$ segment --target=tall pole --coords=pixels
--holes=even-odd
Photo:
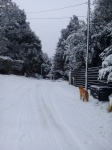
[[[87,46],[86,59],[86,66],[85,79],[85,88],[87,91],[88,87],[88,57],[89,45],[90,31],[90,0],[88,0],[88,6],[87,19]]]
[[[42,75],[42,65],[44,64],[41,64],[41,77]]]

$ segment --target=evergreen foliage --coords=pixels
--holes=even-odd
[[[62,71],[63,73],[63,75],[67,75],[70,70],[78,70],[76,69],[80,68],[85,65],[85,61],[86,45],[86,25],[84,21],[80,21],[77,16],[74,15],[70,20],[69,24],[66,29],[62,29],[61,34],[61,38],[60,38],[58,43],[57,44],[56,51],[54,57],[54,70],[58,71]]]
[[[36,36],[34,32],[31,30],[28,22],[26,22],[26,16],[24,11],[19,9],[17,5],[10,0],[4,0],[2,4],[1,2],[0,4],[5,6],[2,11],[0,18],[0,33],[1,31],[0,38],[0,55],[5,56],[7,56],[13,59],[14,60],[20,60],[24,61],[25,67],[24,71],[31,69],[28,71],[32,72],[41,73],[40,71],[41,65],[44,61],[43,58],[43,54],[42,49],[41,42],[38,36]]]
[[[85,67],[86,54],[87,44],[87,26],[85,22],[78,19],[78,17],[74,15],[71,19],[67,27],[61,31],[61,36],[57,44],[56,51],[54,57],[53,67],[52,71],[63,71],[63,74],[67,74],[71,70],[78,70],[83,67]],[[99,66],[102,64],[102,60],[103,60],[111,54],[112,54],[112,8],[112,0],[94,0],[94,9],[92,13],[91,12],[90,29],[90,35],[89,52],[89,56],[88,63],[89,67],[94,67]]]
[[[111,22],[112,14],[112,1],[110,0],[95,0],[94,3],[95,3],[95,7],[94,11],[92,15],[91,26],[91,46],[92,52],[91,50],[92,54],[92,65],[95,66],[101,65],[101,60],[99,56],[103,51],[112,45],[112,20]],[[94,61],[95,60],[97,61]]]
[[[12,69],[13,61],[12,59],[8,57],[0,56],[0,73],[3,74],[8,74],[12,73]]]
[[[52,66],[51,62],[51,59],[49,58],[47,53],[43,53],[43,63],[41,64],[42,66],[42,72],[43,76],[47,75],[50,71],[51,69],[51,64]]]
[[[102,69],[99,70],[99,79],[106,79],[108,81],[112,81],[112,18],[112,0],[95,0],[95,8],[92,19],[92,27],[93,31],[92,35],[93,49],[93,54],[96,54],[95,58],[101,58],[101,61],[99,62],[103,61],[102,64]]]

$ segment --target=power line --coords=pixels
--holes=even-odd
[[[51,11],[55,11],[59,10],[66,9],[73,7],[83,5],[88,3],[86,2],[84,3],[79,4],[66,7],[58,8],[54,9],[46,10],[35,12],[29,12],[25,14],[36,13],[43,13]]]
[[[62,19],[73,18],[71,17],[62,17],[60,18],[26,18],[28,19],[32,19],[37,20],[35,19],[46,20],[53,20]],[[76,16],[79,17],[88,17],[86,16]]]

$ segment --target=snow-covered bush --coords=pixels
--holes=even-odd
[[[104,61],[102,63],[102,67],[105,68],[108,66],[112,66],[112,54],[110,55],[104,59]]]
[[[13,63],[13,73],[18,75],[22,75],[23,73],[23,68],[24,62],[21,60],[14,60]]]
[[[108,76],[108,81],[112,81],[112,71]]]
[[[108,47],[100,54],[101,59],[103,60],[107,57],[112,54],[112,45]]]
[[[56,72],[55,70],[54,77],[56,79],[58,79],[63,77],[64,75],[63,71],[57,70]]]
[[[112,66],[108,66],[108,67],[100,69],[99,72],[99,78],[100,80],[105,78],[106,74],[108,76],[107,80],[108,79],[112,71]]]
[[[0,73],[3,74],[10,74],[12,72],[12,68],[13,60],[9,57],[4,56],[0,56]]]
[[[111,55],[107,56],[102,63],[102,69],[99,70],[99,78],[100,80],[105,78],[106,77],[108,82],[111,81],[112,81],[112,53]]]

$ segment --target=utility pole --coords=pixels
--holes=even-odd
[[[42,76],[42,65],[44,64],[41,64],[41,78]]]
[[[90,32],[90,0],[88,0],[88,6],[87,19],[87,46],[86,59],[86,66],[85,79],[85,88],[87,91],[88,87],[88,56],[89,46]]]

